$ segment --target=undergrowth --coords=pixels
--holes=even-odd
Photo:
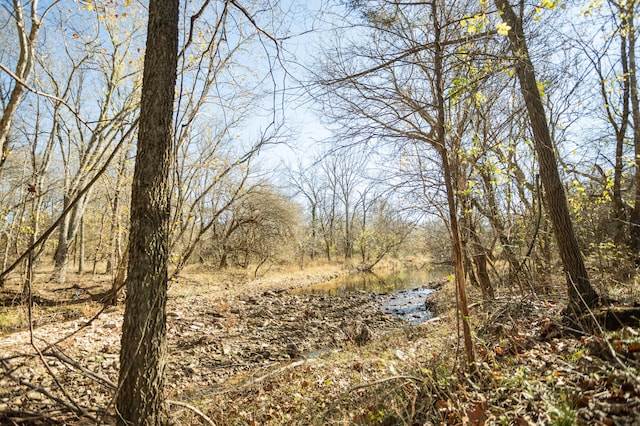
[[[421,425],[427,424],[474,425],[492,424],[517,425],[633,424],[640,417],[639,339],[637,330],[630,328],[614,333],[582,337],[549,332],[559,325],[561,304],[549,300],[514,298],[504,298],[491,304],[477,305],[473,311],[477,356],[476,374],[471,375],[464,364],[454,309],[450,309],[437,320],[419,326],[386,332],[364,346],[352,346],[319,359],[308,360],[256,384],[250,376],[241,378],[232,386],[224,386],[201,395],[197,403],[203,406],[217,425],[294,424]],[[448,297],[446,288],[440,297]]]

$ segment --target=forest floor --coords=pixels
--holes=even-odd
[[[256,425],[315,424],[444,424],[459,425],[506,424],[526,425],[543,424],[571,425],[575,424],[640,425],[640,327],[577,336],[564,330],[560,321],[563,298],[561,288],[543,297],[502,294],[492,303],[473,303],[471,315],[478,371],[472,374],[466,367],[455,310],[455,293],[449,284],[432,296],[429,304],[437,309],[437,317],[415,327],[381,311],[379,297],[363,292],[341,296],[295,293],[289,291],[336,277],[347,271],[327,266],[300,271],[275,273],[261,279],[248,279],[244,273],[211,274],[192,271],[170,286],[168,308],[168,355],[166,389],[172,418],[176,424]],[[117,381],[122,305],[103,308],[98,297],[109,288],[109,281],[87,276],[75,276],[65,290],[51,283],[36,286],[30,331],[25,310],[20,306],[19,284],[9,282],[0,294],[0,424],[89,424],[114,422],[113,397]],[[637,283],[629,283],[622,291],[637,289]],[[472,288],[470,300],[479,300]],[[36,282],[47,282],[45,273]]]

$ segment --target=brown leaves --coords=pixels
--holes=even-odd
[[[466,416],[469,424],[473,426],[480,426],[484,425],[486,418],[487,404],[486,400],[482,400],[473,402],[473,407],[466,410]]]

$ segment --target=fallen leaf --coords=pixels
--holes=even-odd
[[[640,343],[631,343],[633,344],[629,344],[628,349],[629,352],[636,352],[640,351]]]
[[[484,403],[480,401],[476,401],[474,404],[474,410],[469,409],[465,412],[472,426],[480,426],[484,425],[485,418],[485,414]]]
[[[442,399],[438,399],[436,402],[436,406],[438,409],[439,410],[446,410],[448,407],[448,405],[446,401]]]

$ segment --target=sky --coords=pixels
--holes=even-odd
[[[286,70],[290,75],[282,80],[282,70],[279,71],[278,90],[285,89],[283,118],[290,138],[286,144],[268,149],[261,157],[269,164],[276,162],[288,165],[294,165],[301,161],[306,164],[321,154],[323,142],[332,136],[330,129],[324,124],[319,116],[318,107],[301,86],[311,77],[306,68],[312,68],[324,45],[330,42],[333,36],[332,28],[340,18],[336,10],[329,10],[328,2],[319,0],[304,1],[298,0],[281,0],[282,10],[289,10],[293,19],[288,31],[288,37],[282,41]],[[259,123],[254,123],[253,127],[261,127]]]

